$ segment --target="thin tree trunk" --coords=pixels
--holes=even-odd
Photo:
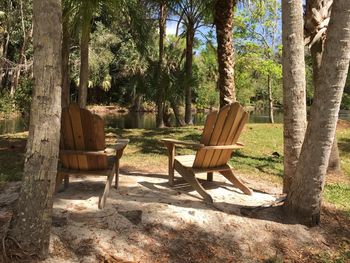
[[[310,120],[308,125],[295,176],[287,196],[285,206],[289,214],[297,218],[299,222],[309,225],[315,225],[319,223],[321,210],[322,194],[327,167],[332,145],[336,130],[336,125],[342,96],[349,66],[350,56],[350,1],[346,0],[338,0],[333,3],[333,8],[327,33],[327,38],[325,42],[325,47],[320,70],[320,76],[324,76],[316,82],[316,91],[313,104],[310,111]]]
[[[89,78],[89,44],[91,25],[91,20],[87,18],[87,21],[83,23],[81,35],[80,54],[80,58],[81,62],[80,67],[79,91],[79,95],[78,99],[79,105],[82,108],[86,108],[87,102],[87,93]]]
[[[236,101],[235,89],[234,72],[234,54],[233,41],[232,37],[233,33],[232,29],[233,19],[234,6],[236,5],[236,0],[217,0],[215,4],[215,15],[214,20],[216,27],[217,41],[218,45],[217,49],[218,67],[219,75],[218,84],[218,88],[220,92],[220,107],[221,107],[234,101]]]
[[[158,81],[157,79],[158,89],[157,107],[156,126],[159,128],[164,127],[163,117],[164,107],[163,109],[164,101],[164,86],[162,82],[163,67],[164,42],[165,37],[166,33],[166,28],[167,8],[166,3],[162,1],[160,2],[159,23],[159,51],[158,72]]]
[[[182,120],[181,115],[178,108],[178,104],[175,100],[171,98],[170,101],[171,106],[173,110],[176,121],[176,125],[181,127],[185,125],[185,122]]]
[[[185,123],[188,124],[193,124],[192,117],[192,110],[191,106],[192,102],[192,75],[193,55],[194,33],[194,23],[191,21],[189,21],[187,26],[186,37],[186,51],[185,72],[186,75],[185,80]]]
[[[272,86],[272,82],[271,77],[272,76],[268,75],[268,88],[269,104],[269,117],[270,123],[274,123],[274,114],[273,103]]]
[[[52,212],[53,198],[57,169],[60,133],[61,105],[61,42],[62,38],[61,17],[61,0],[33,0],[34,49],[34,71],[35,79],[28,140],[24,168],[24,174],[21,191],[11,225],[10,236],[16,239],[23,248],[37,254],[42,258],[47,257],[48,253]]]
[[[20,51],[18,64],[15,70],[14,71],[13,77],[11,85],[10,94],[11,97],[14,97],[17,87],[18,86],[21,73],[23,67],[26,68],[26,59],[25,52],[27,48],[29,42],[32,36],[32,27],[27,34],[24,22],[23,1],[20,1],[21,24],[22,26],[23,41],[22,46]]]
[[[331,12],[331,7],[333,3],[333,0],[308,0],[307,3],[305,18],[306,29],[306,33],[308,36],[315,37],[316,35],[322,28],[319,28],[320,24],[326,20],[329,16]],[[321,37],[310,47],[311,53],[312,62],[313,70],[313,76],[314,90],[316,93],[316,84],[319,78],[320,71],[322,59],[324,48],[324,43],[325,37]],[[340,158],[336,135],[335,134],[328,167],[326,172],[334,173],[336,174],[341,172]],[[326,30],[324,34],[328,33]]]
[[[70,37],[68,25],[68,19],[64,19],[62,26],[63,33],[62,46],[62,107],[66,107],[69,105],[70,101],[70,75],[69,77],[70,71],[69,59],[70,51],[70,42],[69,44]]]
[[[304,138],[307,123],[306,104],[306,91],[305,71],[304,48],[303,22],[302,11],[302,3],[299,1],[282,1],[282,18],[283,66],[283,86],[284,142],[284,167],[283,192],[288,194],[296,169]]]

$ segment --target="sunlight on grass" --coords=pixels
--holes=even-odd
[[[325,199],[329,202],[333,204],[339,209],[344,210],[349,217],[350,215],[350,185],[337,183],[338,184],[328,184],[325,186],[324,195]]]

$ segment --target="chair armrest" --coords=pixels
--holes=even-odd
[[[243,148],[243,145],[239,144],[234,144],[236,145],[226,145],[210,146],[205,146],[202,148],[200,149],[209,150],[230,150],[239,149]]]
[[[188,146],[195,149],[199,149],[205,147],[205,145],[203,144],[198,143],[194,142],[187,141],[183,141],[172,139],[161,139],[162,142],[167,145],[168,144],[177,145],[181,145]]]
[[[60,154],[73,155],[90,155],[94,156],[98,155],[99,156],[103,155],[107,156],[107,153],[104,151],[91,151],[75,150],[60,150],[59,152]]]
[[[128,139],[117,139],[117,142],[115,146],[114,147],[115,150],[117,151],[122,149],[126,147],[130,140]]]

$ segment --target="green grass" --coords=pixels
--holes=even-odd
[[[283,126],[280,124],[248,124],[240,137],[239,141],[245,144],[244,148],[236,152],[230,162],[236,170],[237,174],[250,176],[256,179],[266,180],[278,184],[282,184],[283,168]],[[146,172],[156,168],[162,167],[166,169],[167,161],[167,154],[166,149],[160,140],[163,138],[170,138],[184,140],[199,141],[203,127],[194,126],[190,127],[157,129],[150,130],[138,129],[115,129],[108,127],[106,128],[107,138],[107,143],[112,141],[113,134],[118,134],[116,136],[131,139],[123,157],[123,165],[126,169],[133,170],[142,170]],[[340,153],[341,157],[343,174],[336,183],[326,184],[324,195],[325,200],[333,204],[339,209],[344,211],[350,216],[350,174],[350,129],[342,129],[337,133]],[[6,135],[0,136],[0,182],[20,180],[22,174],[26,133],[20,133],[13,135]],[[195,151],[181,147],[177,147],[177,154],[190,154]]]

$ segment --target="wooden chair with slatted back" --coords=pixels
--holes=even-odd
[[[232,169],[228,162],[231,158],[232,151],[243,147],[243,145],[237,142],[243,128],[248,119],[248,115],[240,104],[236,102],[222,107],[219,112],[211,112],[207,117],[200,143],[186,142],[170,139],[162,139],[168,150],[169,160],[168,164],[169,170],[169,184],[174,185],[174,173],[175,169],[206,201],[213,203],[213,199],[207,192],[199,182],[195,176],[198,173],[207,173],[207,181],[213,181],[213,172],[218,172],[228,179],[228,180],[246,194],[251,195],[252,191],[246,186],[233,174]],[[175,156],[175,145],[181,145],[191,147],[197,150],[196,155]]]
[[[99,208],[102,209],[105,205],[107,196],[111,187],[114,176],[116,177],[115,182],[115,188],[118,188],[119,170],[119,161],[122,156],[123,152],[129,141],[126,139],[118,139],[114,148],[106,148],[105,140],[104,123],[103,119],[99,116],[85,109],[81,109],[77,104],[73,103],[67,108],[62,108],[61,132],[60,151],[59,156],[60,164],[56,184],[56,190],[64,179],[65,189],[68,185],[70,175],[78,176],[95,175],[107,176],[107,180],[104,191],[99,200]]]

